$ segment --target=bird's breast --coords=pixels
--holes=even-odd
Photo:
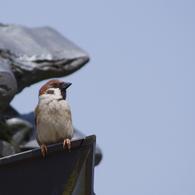
[[[37,120],[37,138],[41,144],[46,144],[46,145],[54,143],[60,142],[67,138],[71,139],[73,135],[73,131],[71,115],[70,108],[67,101],[65,100],[59,100],[61,101],[55,100],[51,100],[53,101],[40,101],[39,104],[38,115],[36,116]]]

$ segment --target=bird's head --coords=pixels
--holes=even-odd
[[[58,100],[63,99],[65,100],[66,98],[66,90],[72,83],[65,82],[55,79],[48,81],[47,83],[40,88],[39,93],[39,99],[47,98],[58,99]]]

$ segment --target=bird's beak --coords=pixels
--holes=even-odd
[[[63,89],[67,89],[71,84],[72,86],[72,83],[64,82],[63,84],[62,82],[62,87]]]

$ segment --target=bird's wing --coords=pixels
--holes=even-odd
[[[35,125],[37,125],[37,116],[39,112],[39,108],[38,105],[37,105],[34,112],[35,116]]]
[[[71,110],[69,109],[67,110],[66,111],[66,117],[72,122]]]
[[[37,125],[38,124],[37,120],[37,116],[39,112],[39,108],[38,105],[37,105],[34,111],[35,117],[35,125]],[[37,135],[37,134],[36,132],[36,138],[37,142],[41,147],[41,143]]]

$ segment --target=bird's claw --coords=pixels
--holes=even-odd
[[[41,146],[41,152],[43,157],[47,156],[46,155],[47,152],[48,154],[47,146],[43,144]]]
[[[66,146],[67,145],[69,152],[70,153],[71,153],[71,149],[70,151],[71,147],[71,144],[70,139],[64,139],[63,146],[64,150]]]

